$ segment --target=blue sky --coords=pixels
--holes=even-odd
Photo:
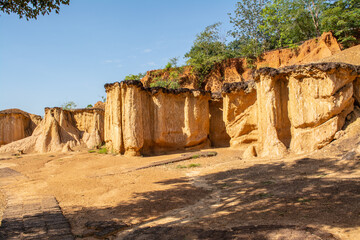
[[[207,26],[219,21],[223,23],[222,27],[224,34],[230,27],[228,12],[232,12],[235,8],[236,1],[202,0],[167,1],[163,0],[124,1],[118,0],[71,0],[69,6],[62,6],[59,14],[52,13],[46,16],[39,16],[37,20],[30,20],[20,19],[16,14],[8,15],[0,12],[0,110],[11,108],[18,108],[31,113],[43,115],[45,107],[60,106],[66,102],[73,101],[80,107],[85,107],[89,104],[93,104],[106,95],[103,85],[110,82],[121,81],[127,74],[135,74],[149,70],[163,68],[171,57],[180,57],[180,63],[184,63],[183,56],[190,49],[197,33],[201,32]]]

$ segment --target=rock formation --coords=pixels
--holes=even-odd
[[[94,108],[97,109],[95,108],[105,110],[105,103],[101,101],[99,101],[95,103],[93,108]]]
[[[31,135],[36,127],[42,120],[41,116],[36,115],[27,113],[19,109],[9,109],[7,110],[0,111],[0,146],[22,139]]]
[[[274,50],[266,52],[254,62],[253,67],[247,63],[246,59],[240,58],[228,59],[215,65],[209,75],[204,79],[204,89],[214,92],[221,91],[222,85],[225,83],[230,83],[251,80],[253,71],[257,68],[257,69],[265,67],[277,68],[286,66],[310,63],[333,55],[341,51],[340,47],[332,33],[328,32],[329,33],[323,33],[320,37],[306,41],[303,44],[296,48],[287,48]]]
[[[229,147],[230,145],[230,137],[226,131],[226,128],[225,123],[223,119],[223,99],[221,95],[222,94],[212,94],[212,98],[209,102],[210,124],[209,133],[209,137],[211,144],[212,147]]]
[[[89,148],[93,148],[102,144],[104,137],[104,126],[103,128],[104,111],[100,109],[88,109],[66,110],[59,108],[45,108],[45,116],[42,122],[36,127],[31,136],[25,138],[3,146],[0,148],[0,152],[17,152],[15,151],[44,153],[46,152],[69,151],[74,147],[83,144]]]
[[[220,92],[223,84],[228,83],[252,80],[252,73],[257,69],[267,67],[278,68],[293,65],[305,64],[318,61],[324,58],[328,58],[335,54],[341,52],[340,46],[331,32],[323,33],[320,37],[308,40],[296,48],[288,48],[278,49],[266,52],[253,63],[252,65],[248,64],[246,58],[237,58],[227,59],[214,65],[211,71],[202,82],[201,89],[214,92]],[[185,66],[178,76],[177,79],[181,87],[184,88],[194,89],[199,88],[199,79],[193,72],[190,66]],[[150,87],[150,84],[158,79],[165,80],[169,79],[172,71],[177,70],[172,68],[170,69],[164,69],[148,71],[144,78],[141,81],[145,87]]]
[[[281,157],[288,151],[295,153],[305,153],[321,148],[333,140],[335,135],[343,126],[347,115],[353,111],[356,94],[353,89],[359,84],[357,80],[360,75],[360,67],[342,63],[319,63],[315,64],[292,66],[278,69],[270,68],[264,68],[255,72],[256,90],[252,87],[252,82],[226,84],[223,86],[224,106],[224,119],[227,131],[231,138],[230,142],[232,147],[240,146],[244,147],[249,145],[247,152],[253,154],[255,152],[261,156]]]
[[[151,88],[147,87],[158,72],[150,72],[145,79],[145,85],[140,81],[125,81],[105,85],[107,96],[106,103],[98,102],[93,109],[64,110],[59,108],[46,108],[44,118],[39,125],[40,118],[17,110],[0,111],[0,145],[7,144],[0,148],[0,152],[10,152],[20,150],[26,152],[34,151],[39,152],[68,151],[77,146],[84,146],[88,148],[95,148],[105,142],[109,151],[129,155],[149,155],[169,152],[203,148],[208,146],[241,148],[245,150],[244,157],[270,156],[281,157],[288,152],[297,153],[307,153],[321,148],[332,141],[344,125],[347,115],[353,111],[355,104],[360,104],[360,66],[343,63],[318,63],[280,67],[288,64],[301,63],[332,55],[336,58],[327,58],[329,62],[342,56],[334,54],[340,50],[338,44],[331,34],[326,33],[316,40],[310,40],[301,45],[297,51],[286,49],[273,51],[265,54],[257,63],[258,67],[265,64],[271,67],[260,68],[251,75],[252,70],[247,68],[245,59],[229,59],[215,66],[205,83],[205,88],[216,92],[182,88],[174,90],[159,87]],[[195,87],[189,67],[182,72],[182,84]],[[351,61],[359,64],[357,55],[351,54]]]
[[[208,92],[185,89],[171,90],[163,88],[144,88],[140,81],[125,81],[105,85],[107,96],[105,115],[105,141],[109,149],[115,152],[133,155],[161,153],[171,151],[198,148],[204,147],[209,144],[208,140],[209,128],[209,107],[210,93]]]
[[[226,130],[231,139],[229,144],[233,147],[237,147],[243,145],[250,144],[258,140],[257,117],[257,98],[256,93],[255,86],[254,82],[238,82],[236,83],[229,84],[224,84],[223,89],[223,119],[225,123]]]

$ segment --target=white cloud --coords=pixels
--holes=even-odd
[[[152,52],[152,49],[146,49],[145,48],[144,53],[148,53]]]

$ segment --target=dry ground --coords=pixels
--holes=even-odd
[[[24,176],[2,189],[5,194],[19,197],[44,196],[55,196],[65,216],[70,222],[73,234],[79,239],[273,239],[360,239],[360,152],[356,150],[360,141],[360,119],[354,120],[346,129],[343,136],[325,148],[310,155],[292,156],[282,159],[241,159],[242,151],[227,149],[212,149],[218,152],[217,157],[198,158],[176,163],[134,171],[128,171],[154,162],[176,157],[180,154],[151,157],[130,158],[108,154],[90,153],[84,150],[66,154],[27,154],[19,156],[0,155],[0,169],[13,169]],[[0,205],[5,206],[4,197],[0,196]]]

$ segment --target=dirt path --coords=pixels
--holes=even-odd
[[[94,153],[83,152],[13,156],[0,156],[0,167],[8,177],[0,179],[3,190],[6,183],[6,193],[22,200],[21,209],[29,208],[33,211],[47,212],[42,203],[53,196],[57,201],[60,208],[52,207],[58,213],[62,212],[66,219],[60,221],[69,221],[72,233],[76,239],[249,239],[277,239],[284,237],[291,239],[359,239],[360,231],[360,153],[354,150],[360,142],[359,131],[354,130],[324,149],[306,156],[289,156],[283,159],[242,159],[240,151],[228,149],[213,149],[219,154],[213,157],[195,158],[165,165],[143,168],[154,163],[178,158],[180,154],[141,158],[132,158]],[[35,203],[28,207],[26,201]],[[46,227],[46,221],[38,224]],[[14,218],[15,213],[9,213]]]
[[[39,197],[33,192],[30,197],[24,197],[19,194],[16,185],[20,180],[28,180],[22,174],[8,167],[3,166],[0,170],[1,188],[3,195],[3,211],[0,229],[0,239],[22,239],[26,240],[37,239],[53,239],[70,240],[74,239],[68,220],[64,217],[56,199],[52,196],[44,197]]]

